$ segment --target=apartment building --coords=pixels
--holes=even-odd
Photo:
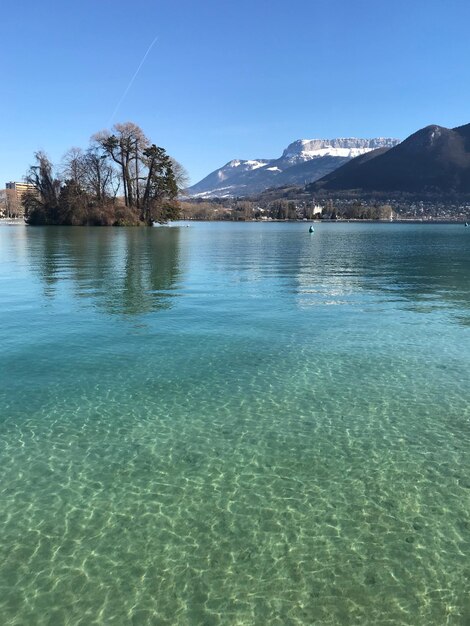
[[[5,184],[5,189],[0,191],[0,213],[4,217],[21,217],[24,213],[24,211],[21,200],[25,192],[31,190],[35,190],[34,186],[28,183],[22,182],[16,182],[10,181]]]

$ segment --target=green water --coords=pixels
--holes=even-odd
[[[105,229],[0,227],[0,625],[182,625],[470,625],[470,230],[460,225],[320,224],[310,236],[306,224],[191,224],[187,227],[151,229]]]

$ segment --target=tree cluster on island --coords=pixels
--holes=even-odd
[[[92,136],[90,146],[86,151],[74,147],[66,153],[57,174],[47,156],[42,152],[35,153],[36,164],[31,166],[25,180],[34,186],[34,191],[25,192],[22,200],[26,223],[33,225],[86,225],[109,226],[151,225],[156,222],[163,223],[180,217],[178,194],[186,179],[185,171],[180,164],[167,154],[165,150],[150,141],[136,124],[129,122],[114,125],[111,131],[102,131]]]

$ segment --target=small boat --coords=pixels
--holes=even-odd
[[[468,222],[465,222],[465,227],[468,227],[469,226]]]
[[[309,229],[309,233],[314,233],[314,228],[312,224]]]

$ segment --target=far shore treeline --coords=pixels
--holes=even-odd
[[[180,209],[177,196],[186,179],[185,171],[180,164],[168,155],[164,149],[151,142],[136,124],[129,122],[114,125],[111,131],[102,131],[92,136],[88,150],[73,147],[66,153],[60,166],[55,169],[44,152],[35,153],[36,163],[31,166],[25,180],[35,188],[25,192],[22,199],[26,223],[33,225],[85,225],[110,226],[151,225],[155,222],[163,223],[179,217]]]

